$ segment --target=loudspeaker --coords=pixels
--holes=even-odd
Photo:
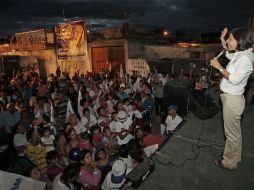
[[[177,105],[178,109],[177,113],[182,117],[188,116],[187,115],[188,111],[192,111],[195,116],[201,119],[206,119],[210,118],[217,113],[218,113],[219,109],[217,105],[212,100],[210,97],[205,95],[204,91],[200,90],[194,90],[194,81],[189,79],[174,79],[176,80],[169,81],[164,87],[164,95],[163,99],[164,105],[162,118],[161,119],[163,123],[168,115],[168,111],[167,107],[172,104]]]
[[[193,113],[195,116],[201,119],[206,119],[210,118],[214,115],[219,112],[219,109],[217,105],[213,102],[211,98],[204,93],[204,91],[200,90],[192,90],[194,91],[189,91],[188,95],[189,99],[189,108]]]
[[[167,116],[168,112],[168,111],[167,107],[172,104],[176,105],[178,108],[177,112],[181,117],[185,117],[187,115],[188,109],[188,94],[189,90],[193,87],[193,81],[189,79],[175,79],[165,84],[164,89],[164,95],[163,99],[164,105],[163,111],[164,109],[164,115]]]

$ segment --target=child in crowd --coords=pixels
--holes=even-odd
[[[58,159],[58,155],[57,151],[51,151],[47,153],[46,157],[48,165],[48,171],[47,169],[48,178],[52,181],[53,181],[55,177],[59,174],[63,172],[64,168],[64,166],[60,163]]]
[[[116,101],[112,98],[114,97],[110,94],[108,94],[108,100],[106,101],[107,105],[107,110],[110,115],[114,110],[114,108]]]
[[[127,98],[125,99],[124,99],[123,103],[123,107],[126,112],[129,117],[132,110],[132,105],[130,103],[129,99]]]
[[[90,127],[91,129],[93,125],[94,127],[97,123],[97,117],[96,119],[95,115],[91,114],[90,110],[88,108],[84,108],[83,111],[83,118],[81,120],[81,125],[85,127],[86,129],[86,131],[90,132]]]
[[[42,117],[43,127],[49,127],[51,132],[51,134],[52,134],[56,135],[57,133],[57,131],[55,127],[50,121],[50,117],[49,116],[44,114]]]
[[[116,128],[115,127],[117,120],[117,113],[115,110],[111,115],[111,122],[109,123],[109,127],[111,131],[112,132],[116,132]]]
[[[98,126],[94,126],[92,130],[93,131],[92,134],[93,134],[92,137],[92,143],[95,148],[96,149],[100,148],[102,146],[102,142],[103,136],[100,132],[100,127]]]
[[[41,138],[41,145],[46,148],[47,153],[48,152],[54,150],[55,150],[55,136],[51,134],[50,129],[49,127],[45,127],[47,128],[43,128],[43,136]]]
[[[102,143],[103,147],[105,147],[110,153],[114,153],[118,152],[118,146],[116,137],[116,133],[112,133],[109,127],[105,127],[103,131],[103,138]]]
[[[108,116],[106,111],[103,107],[99,107],[97,111],[97,112],[99,116],[98,120],[98,124],[100,127],[101,131],[103,131],[103,128],[108,127],[109,123],[109,121]]]
[[[41,173],[37,166],[35,165],[30,166],[32,167],[26,168],[28,169],[24,172],[24,176],[29,177],[30,177],[35,180],[41,181],[42,179]]]
[[[91,135],[89,133],[85,132],[84,134],[83,132],[80,136],[80,149],[83,150],[88,150],[92,151],[92,150]]]

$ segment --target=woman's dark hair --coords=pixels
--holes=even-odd
[[[82,164],[81,162],[89,152],[92,156],[92,152],[89,150],[85,150],[85,149],[81,151],[79,159],[79,163]]]
[[[81,139],[89,139],[87,140],[91,141],[92,136],[90,136],[92,135],[87,132],[83,132],[85,133],[81,133],[80,136]]]
[[[84,108],[83,110],[83,114],[85,114],[86,111],[89,111],[90,114],[90,110],[88,108]]]
[[[22,174],[26,177],[30,177],[31,175],[32,170],[37,167],[38,168],[36,165],[32,164],[30,165],[26,168],[24,170]]]
[[[117,111],[113,111],[111,114],[111,119],[113,122],[114,118],[114,114],[115,114],[119,113]]]
[[[79,103],[80,103],[80,104],[82,107],[87,100],[86,98],[82,98]]]
[[[74,177],[79,175],[80,169],[80,165],[76,163],[72,163],[68,165],[64,170],[60,178],[63,183],[68,187],[70,187],[69,184],[68,178],[69,179],[70,179]]]
[[[118,106],[121,102],[123,105],[123,101],[119,100],[120,101],[117,101],[114,107],[114,110],[120,111],[118,109]]]
[[[97,113],[100,115],[101,110],[105,109],[103,107],[99,107],[97,110]]]
[[[131,158],[137,161],[137,162],[141,162],[143,159],[143,150],[141,146],[138,142],[133,139],[129,141],[127,145],[128,147],[128,152]]]
[[[250,48],[252,48],[252,47],[254,43],[254,37],[253,33],[254,31],[250,28],[236,28],[229,32],[230,35],[231,33],[237,42],[237,50],[242,51],[246,50]]]
[[[53,151],[49,151],[46,156],[47,163],[49,164],[50,161],[54,159],[58,158],[58,152],[54,150]]]
[[[123,158],[127,158],[128,156],[128,146],[125,144],[124,144],[120,146],[119,155],[119,156]]]
[[[107,132],[105,131],[109,129],[110,131],[110,127],[104,127],[103,129],[103,133]]]
[[[18,123],[14,125],[13,128],[13,134],[16,134],[17,131],[19,126],[20,126],[20,123]]]
[[[99,152],[101,152],[101,151],[105,153],[106,155],[106,151],[105,148],[101,147],[103,148],[100,148],[96,151],[95,156],[95,161],[98,161],[99,159]]]

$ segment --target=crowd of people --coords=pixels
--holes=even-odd
[[[0,142],[1,150],[0,155],[2,160],[0,164],[1,170],[7,170],[14,165],[20,169],[15,172],[47,183],[46,189],[118,189],[125,181],[125,176],[141,162],[146,159],[145,148],[156,144],[161,145],[166,138],[168,131],[174,130],[176,126],[172,127],[172,123],[178,123],[183,119],[177,115],[177,105],[163,105],[163,90],[166,83],[175,78],[168,75],[153,74],[143,77],[133,74],[120,77],[118,73],[110,72],[104,72],[97,74],[89,72],[85,75],[74,74],[71,78],[68,72],[63,72],[58,68],[55,74],[51,74],[47,80],[42,80],[36,72],[17,73],[11,79],[1,74],[0,79]],[[168,107],[168,115],[165,121],[167,129],[161,134],[152,134],[151,119],[153,115],[153,108],[156,115],[160,115]],[[188,74],[180,73],[179,78],[195,78],[193,87],[197,90],[207,90],[209,83],[205,70],[201,71],[198,77],[193,76],[194,66]],[[212,87],[207,91],[213,100],[219,105],[218,79],[215,75]],[[13,159],[4,159],[8,157]]]
[[[107,72],[99,74],[89,73],[82,75],[75,74],[72,78],[67,72],[61,72],[59,67],[55,74],[51,74],[45,82],[36,72],[18,73],[10,79],[3,75],[1,77],[0,111],[1,157],[1,170],[8,170],[15,166],[15,172],[47,183],[46,188],[51,189],[71,189],[75,188],[84,189],[108,189],[120,187],[124,183],[125,175],[138,165],[146,156],[143,148],[156,144],[161,144],[165,138],[161,135],[152,134],[151,125],[152,112],[156,99],[160,98],[156,114],[160,114],[162,110],[162,103],[163,91],[161,82],[166,79],[159,80],[157,98],[153,85],[155,81],[152,77],[148,78],[133,75],[122,77],[112,72]]]

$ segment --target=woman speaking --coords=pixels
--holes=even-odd
[[[253,30],[249,28],[238,28],[228,32],[226,27],[222,32],[220,38],[223,46],[226,50],[226,57],[230,60],[226,68],[223,68],[216,58],[211,60],[211,64],[215,69],[219,70],[223,77],[220,84],[220,90],[222,91],[221,98],[223,109],[224,131],[225,131],[226,141],[223,156],[220,160],[215,160],[215,165],[222,168],[232,169],[236,169],[239,162],[241,162],[242,143],[241,126],[241,116],[244,110],[245,104],[245,99],[243,95],[248,79],[253,70],[254,53],[252,48],[254,44]],[[228,33],[228,37],[225,41],[225,37]]]

